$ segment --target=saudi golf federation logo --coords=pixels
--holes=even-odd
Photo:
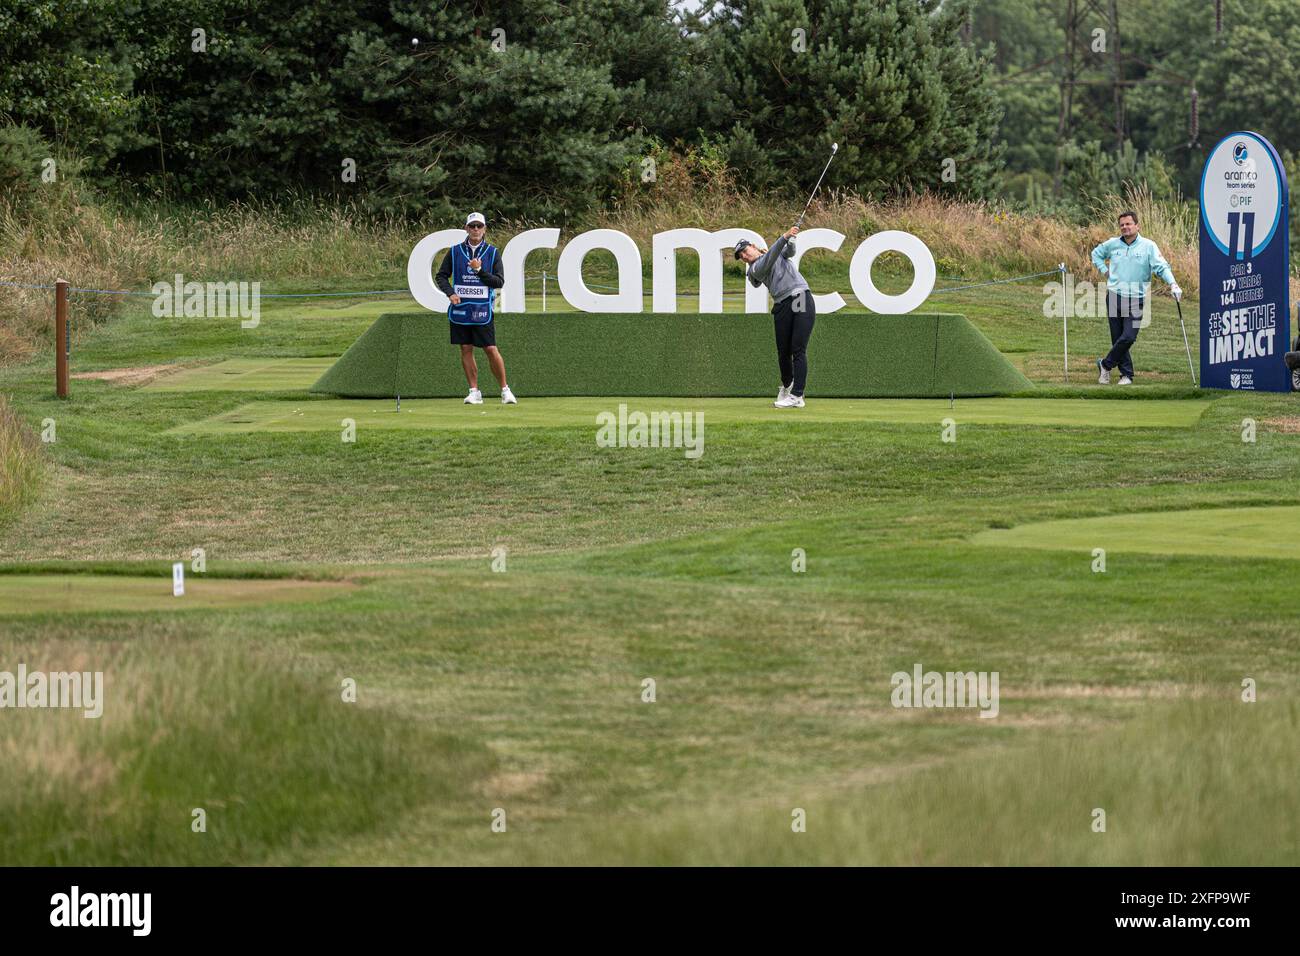
[[[1238,166],[1246,164],[1248,157],[1248,150],[1245,142],[1239,142],[1234,146],[1233,155],[1233,159]]]
[[[1230,384],[1233,389],[1236,389],[1240,387],[1241,377],[1239,373],[1230,373]]]

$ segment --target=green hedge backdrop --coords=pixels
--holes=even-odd
[[[774,395],[779,384],[773,323],[768,314],[564,314],[498,314],[497,337],[512,388],[521,396],[638,396],[741,397]],[[818,317],[809,343],[809,397],[912,397],[989,396],[1029,390],[1033,386],[964,316],[953,314],[882,315],[838,313]],[[424,312],[382,315],[317,382],[311,391],[351,397],[446,397],[463,395],[466,389],[458,348],[449,343],[448,319],[439,314]],[[484,394],[500,393],[482,353],[476,349]]]

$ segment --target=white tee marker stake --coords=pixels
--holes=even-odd
[[[179,597],[184,595],[184,562],[175,562],[173,565],[173,577],[172,588],[174,597]]]

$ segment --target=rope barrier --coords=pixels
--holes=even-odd
[[[278,293],[261,293],[260,298],[306,298],[329,297],[354,297],[380,295],[410,295],[409,289],[393,289],[389,290],[364,290],[344,292]],[[935,295],[975,288],[1009,283],[1058,274],[1059,270],[1052,270],[1047,272],[990,281],[971,283],[965,285],[933,290],[931,294]],[[156,296],[153,291],[110,290],[75,287],[68,287],[70,293],[140,296]],[[11,287],[31,289],[55,289],[54,285],[0,281],[0,285]],[[587,283],[588,288],[619,291],[620,287],[596,283]],[[555,275],[548,273],[541,273],[533,275],[525,275],[524,279],[556,279]],[[681,290],[676,293],[680,296],[697,295],[699,290]],[[724,292],[723,297],[744,297],[744,292]],[[653,292],[643,292],[643,297],[653,296]],[[939,277],[948,280],[956,280],[960,277]]]
[[[260,294],[260,298],[306,298],[339,296],[346,297],[391,294],[397,294],[410,295],[409,289],[394,290],[360,291],[355,292],[280,294],[274,294],[266,293]]]
[[[349,297],[398,294],[410,295],[409,289],[396,289],[392,290],[372,290],[341,292],[284,293],[259,293],[260,298],[305,298],[328,297]],[[145,296],[157,296],[153,291],[109,290],[75,287],[70,286],[67,291],[74,293]],[[56,289],[54,285],[0,281],[0,286],[31,289]],[[525,275],[525,279],[541,279],[543,274]]]
[[[970,284],[942,289],[933,290],[931,295],[939,294],[986,286],[1004,284],[1047,276],[1060,274],[1058,268],[1048,271],[1034,274],[1003,279],[969,283]],[[588,288],[597,289],[611,289],[617,291],[619,287],[593,283],[587,283]],[[745,292],[727,292],[723,291],[722,296],[744,296]],[[683,291],[676,293],[680,295],[696,295],[698,291]],[[962,281],[960,277],[952,277],[940,276],[939,278],[956,281]],[[649,296],[654,293],[644,292],[642,296]]]
[[[152,292],[121,290],[103,290],[73,287],[69,287],[69,293],[87,293],[113,295],[155,296],[156,294]]]
[[[384,295],[410,295],[409,289],[390,289],[386,290],[364,290],[341,292],[281,293],[260,293],[261,298],[285,298],[354,297]],[[933,290],[930,295],[938,295],[978,288],[1006,284],[1060,274],[1060,270],[1054,270],[1021,276],[979,282]],[[156,296],[153,291],[110,290],[75,287],[68,287],[71,293],[138,296]],[[30,289],[54,289],[55,285],[0,281],[0,286]],[[587,283],[588,288],[619,291],[620,287],[596,283]],[[533,275],[525,275],[524,279],[556,279],[555,275],[548,273],[541,273]],[[677,296],[699,295],[699,290],[678,290]],[[724,297],[743,297],[745,292],[721,292]],[[643,297],[651,297],[654,292],[642,292]],[[939,277],[946,279],[955,279],[959,277]]]

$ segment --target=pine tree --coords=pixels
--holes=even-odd
[[[968,4],[906,0],[728,0],[709,35],[737,113],[730,134],[731,159],[753,188],[812,187],[833,141],[841,146],[826,183],[871,194],[906,187],[944,187],[944,160],[954,161],[956,181],[947,187],[978,196],[991,190],[1000,155],[992,145],[999,113],[989,81],[991,68],[985,56],[962,39]]]

